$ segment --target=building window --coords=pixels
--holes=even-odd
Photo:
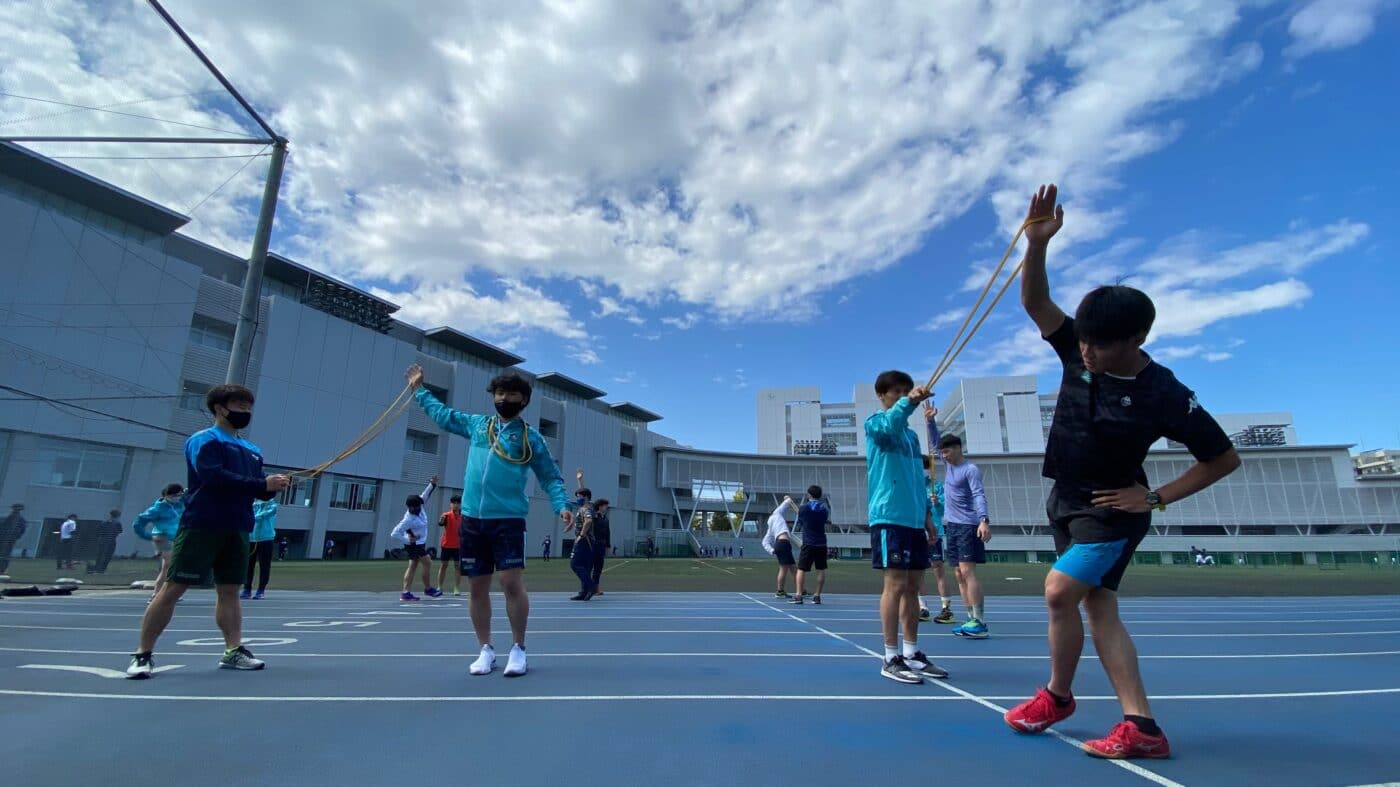
[[[652,513],[648,512],[637,512],[636,517],[636,529],[639,531],[648,531],[652,529],[651,520]]]
[[[549,438],[558,438],[559,434],[559,423],[545,418],[540,418],[539,423],[538,430],[542,436]]]
[[[621,489],[627,489],[631,488],[631,483],[632,479],[631,476],[623,474],[618,476],[618,487]]]
[[[856,426],[854,414],[822,415],[822,428],[826,429],[849,428],[853,428]]]
[[[229,352],[233,346],[235,327],[230,324],[210,319],[196,314],[192,320],[190,338],[192,343],[220,351]]]
[[[373,480],[338,477],[333,477],[331,481],[329,508],[356,511],[374,511],[376,507],[378,488],[378,482]]]
[[[314,479],[292,476],[292,482],[290,486],[277,494],[276,501],[280,507],[301,507],[310,508],[313,504]],[[264,472],[270,475],[275,474],[290,474],[297,471],[287,468],[277,468],[264,466]]]
[[[180,409],[198,412],[206,412],[207,395],[212,386],[209,384],[183,380],[179,404]]]
[[[115,491],[122,490],[131,451],[126,449],[47,438],[40,441],[31,481],[37,485]]]
[[[630,459],[634,458],[634,449],[633,445],[626,443],[620,443],[620,456],[626,459]]]
[[[413,452],[429,454],[438,454],[438,435],[415,430],[408,430],[406,434],[406,450]]]

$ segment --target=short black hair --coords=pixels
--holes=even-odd
[[[184,489],[182,485],[178,483],[169,483],[162,491],[162,497],[183,493]]]
[[[493,378],[488,385],[487,392],[493,394],[499,391],[520,393],[527,402],[532,398],[532,384],[527,378],[517,372],[506,372]]]
[[[1105,285],[1090,291],[1080,302],[1075,315],[1075,328],[1078,340],[1091,344],[1104,344],[1132,339],[1139,335],[1147,335],[1155,320],[1155,307],[1149,296],[1137,289],[1122,285]]]
[[[462,499],[460,495],[453,495],[450,499],[449,503],[460,503]]]
[[[823,492],[822,488],[818,485],[815,484],[808,487],[807,492],[808,496],[815,500],[821,499]]]
[[[874,385],[877,395],[882,395],[892,389],[901,387],[909,389],[914,388],[914,381],[908,373],[897,370],[889,370],[881,373],[877,378]]]
[[[606,507],[610,506],[610,501],[605,498],[601,498],[593,502],[595,507]]]
[[[76,520],[79,516],[75,513],[71,513],[67,514],[67,519],[71,519]]]
[[[421,507],[424,502],[422,497],[416,494],[411,494],[406,499],[406,506],[411,507]]]
[[[243,403],[251,406],[256,402],[253,392],[244,386],[233,384],[221,384],[210,389],[206,397],[206,406],[210,413],[214,415],[216,406],[227,406],[232,403]]]
[[[591,501],[592,497],[592,493],[590,488],[582,487],[575,491],[576,496],[580,496]]]
[[[117,509],[109,510],[109,516],[112,518],[117,518],[121,516],[121,511]]]
[[[941,449],[951,447],[957,447],[961,448],[963,444],[962,438],[955,434],[948,433],[941,436],[938,443],[938,448]]]

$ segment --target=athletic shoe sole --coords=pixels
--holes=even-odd
[[[924,682],[922,678],[917,676],[906,677],[898,675],[882,669],[881,674],[885,677],[900,683],[910,685],[918,685]]]
[[[153,673],[149,671],[142,671],[144,672],[133,673],[129,672],[125,675],[127,679],[140,680],[148,679],[152,677]]]
[[[257,671],[265,668],[265,663],[261,663],[256,666],[242,666],[235,664],[223,662],[220,662],[219,667],[221,669],[226,669],[242,671]]]
[[[960,630],[955,630],[951,633],[958,637],[969,639],[981,640],[989,638],[989,633],[967,633]]]

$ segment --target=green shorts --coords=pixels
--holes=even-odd
[[[187,528],[182,527],[176,535],[166,581],[184,584],[200,584],[211,570],[216,585],[244,584],[246,576],[250,533],[235,530]]]

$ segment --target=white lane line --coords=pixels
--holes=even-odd
[[[47,670],[83,673],[109,679],[125,679],[127,676],[124,670],[120,670],[98,667],[71,665],[26,664],[18,666],[17,669]],[[153,674],[182,668],[185,665],[166,665],[152,669]]]
[[[728,629],[587,629],[565,630],[532,630],[528,632],[530,636],[546,635],[645,634],[704,634],[778,636],[816,636],[817,632],[802,630],[784,631]],[[463,628],[447,630],[356,630],[316,629],[298,629],[298,635],[349,635],[372,636],[395,635],[459,635],[472,633],[464,621]],[[1,629],[134,633],[138,628],[40,626],[0,624]],[[217,634],[217,628],[183,629],[168,628],[164,632]],[[284,629],[266,630],[245,630],[244,634],[280,635],[286,633]]]
[[[600,658],[663,657],[814,658],[857,659],[879,658],[878,653],[874,656],[846,653],[701,652],[595,652],[551,653],[531,650],[530,657],[553,658],[596,657]],[[1141,660],[1240,660],[1371,657],[1400,655],[1400,650],[1384,651],[1242,654],[1138,655]],[[275,653],[260,651],[261,655],[303,658],[461,658],[469,653]],[[130,655],[129,650],[82,650],[51,648],[30,648],[0,647],[0,652],[88,655]],[[1048,655],[939,655],[939,661],[1048,661]],[[165,656],[207,654],[161,652]],[[1085,654],[1083,660],[1097,660],[1097,656]]]
[[[624,695],[434,696],[432,702],[495,703],[534,702],[731,701],[768,701],[772,700],[862,702],[964,702],[975,696],[921,694],[899,695],[862,695],[666,694]],[[423,695],[401,696],[292,696],[124,694],[0,689],[0,695],[79,699],[108,699],[112,700],[210,702],[318,702],[333,703],[376,702],[423,702]],[[1310,698],[1400,694],[1400,687],[1346,691],[1249,694],[1153,695],[1150,700],[1177,700],[1188,701]],[[1144,770],[1150,780],[1169,785],[1178,784],[1129,763],[1109,761],[1133,772]],[[1117,696],[1076,696],[1076,701],[1117,702]],[[989,696],[977,698],[983,700],[1012,701],[1024,698],[1019,696]],[[1069,736],[1058,736],[1071,742]]]
[[[1165,787],[1185,787],[1183,785],[1144,768],[1123,760],[1105,760],[1108,762],[1140,777]],[[770,609],[800,622],[806,623],[829,635],[842,640],[861,651],[883,661],[883,655],[824,629],[819,626],[745,594],[739,594],[746,598]],[[951,692],[962,699],[974,702],[1004,715],[1008,709],[987,699],[958,688],[942,680],[931,680],[930,682]],[[1082,751],[1085,742],[1051,729],[1045,733]]]
[[[605,567],[601,573],[606,573],[611,570],[625,566],[633,562],[632,560],[625,560],[620,563],[614,563]]]
[[[726,568],[712,564],[704,560],[696,560],[695,562],[717,570],[722,571],[732,576],[738,576],[735,572]]]

